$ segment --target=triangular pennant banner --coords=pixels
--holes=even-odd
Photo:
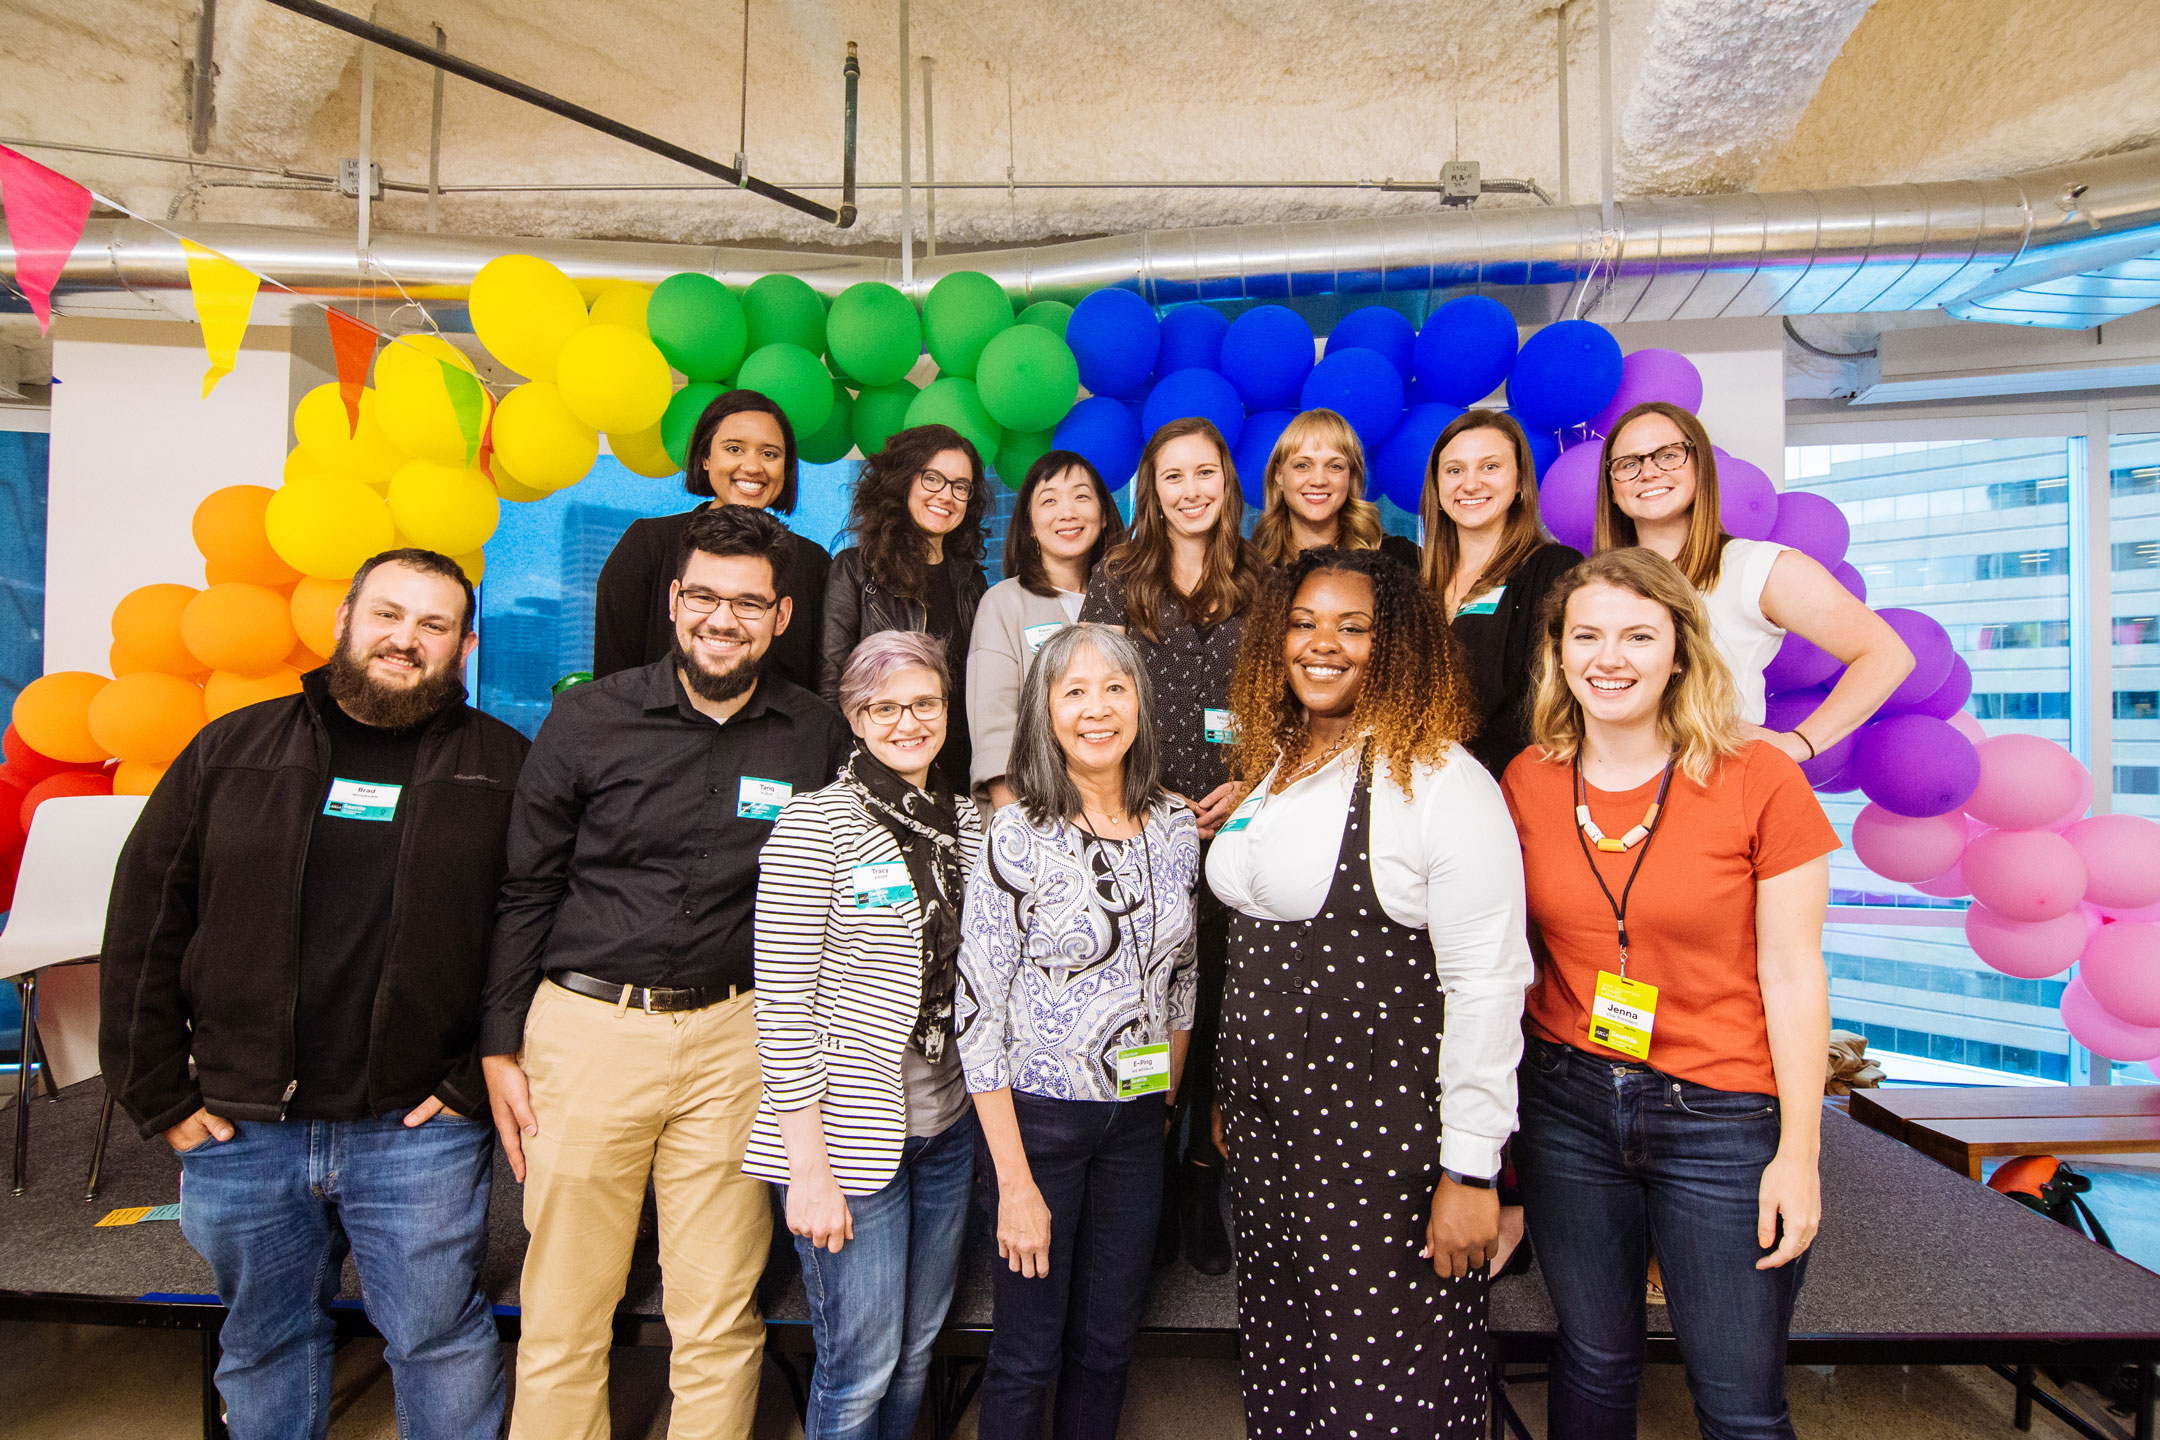
[[[0,197],[15,258],[15,283],[28,300],[42,333],[50,331],[50,295],[82,233],[93,202],[90,190],[6,147],[0,145]]]
[[[204,376],[202,395],[206,399],[218,382],[233,370],[260,282],[259,277],[218,253],[186,239],[182,240],[194,304],[210,364]]]
[[[488,417],[480,383],[473,373],[447,360],[439,360],[447,391],[460,428],[467,444],[466,461],[468,468],[473,464],[482,438],[483,427]]]
[[[348,417],[350,436],[356,436],[360,413],[360,398],[380,332],[373,327],[334,307],[325,310],[334,355],[339,389]]]
[[[491,464],[494,447],[492,437],[492,429],[494,414],[491,410],[472,466],[487,474],[491,481],[495,478],[492,473]]]

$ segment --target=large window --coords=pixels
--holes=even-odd
[[[49,437],[47,433],[0,429],[0,715],[10,710],[20,689],[42,673],[45,561]]]
[[[2111,558],[2111,645],[2102,650],[2101,659],[2113,663],[2112,752],[2114,809],[2160,820],[2160,571],[2153,558],[2160,553],[2160,432],[2116,435],[2110,441],[2109,527]]]

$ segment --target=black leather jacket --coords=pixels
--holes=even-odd
[[[927,627],[927,608],[923,603],[889,593],[867,574],[861,547],[848,547],[833,558],[825,593],[819,693],[838,709],[840,679],[853,649],[865,637],[883,630],[924,631]],[[975,614],[989,583],[980,567],[954,573],[958,635],[945,638],[953,651],[964,660],[972,632]],[[953,679],[956,690],[964,681],[964,665],[956,665]],[[964,705],[955,707],[964,718]]]

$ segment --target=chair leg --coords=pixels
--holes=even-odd
[[[102,1163],[107,1147],[115,1106],[115,1098],[108,1088],[103,1097],[84,1198],[85,1203],[95,1202],[100,1184]]]
[[[22,1019],[18,1052],[18,1072],[12,1176],[12,1194],[19,1196],[25,1193],[27,1168],[29,1101],[31,1093],[31,1070],[35,1062],[36,976],[34,971],[19,977],[18,987]]]

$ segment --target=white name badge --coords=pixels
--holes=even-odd
[[[334,777],[322,815],[340,818],[386,822],[394,818],[402,787],[398,785],[363,782]]]
[[[1506,587],[1502,584],[1469,600],[1457,612],[1457,617],[1476,615],[1490,615],[1495,613]]]
[[[740,778],[736,818],[771,821],[778,818],[782,808],[792,796],[791,783],[746,776]]]
[[[1204,737],[1208,743],[1231,743],[1236,738],[1232,714],[1229,710],[1209,707],[1203,710]]]
[[[915,892],[905,864],[900,862],[875,863],[852,867],[851,882],[855,909],[887,908],[914,898]]]
[[[1023,638],[1027,653],[1031,656],[1039,652],[1042,647],[1056,632],[1065,627],[1063,621],[1026,626],[1023,631]]]
[[[1169,1044],[1161,1044],[1123,1048],[1113,1052],[1118,1081],[1118,1095],[1121,1100],[1169,1091]]]
[[[1229,819],[1221,828],[1220,834],[1230,834],[1238,832],[1248,827],[1261,807],[1264,797],[1262,793],[1257,791],[1235,810]]]

